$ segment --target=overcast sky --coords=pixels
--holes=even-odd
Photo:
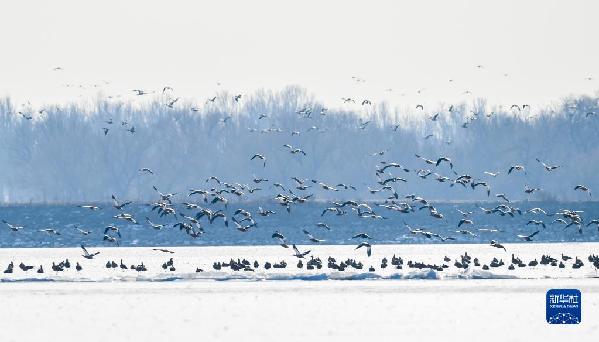
[[[245,94],[259,88],[277,89],[290,84],[299,84],[332,106],[338,105],[343,95],[401,104],[457,101],[474,96],[488,98],[491,103],[544,103],[571,94],[593,94],[599,87],[598,1],[480,1],[347,1],[228,0],[224,1],[133,1],[113,0],[91,1],[7,1],[1,5],[0,36],[3,46],[0,56],[0,96],[9,95],[20,101],[30,100],[37,103],[59,102],[69,99],[94,96],[98,91],[94,84],[102,85],[105,94],[130,94],[133,88],[156,89],[169,84],[181,96],[205,99],[221,88]],[[351,76],[361,77],[366,82],[356,83]],[[82,84],[85,88],[64,86]],[[65,70],[55,72],[57,65]]]

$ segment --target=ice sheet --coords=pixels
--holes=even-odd
[[[373,245],[371,258],[367,256],[365,248],[357,249],[351,245],[298,246],[300,251],[312,250],[310,254],[302,260],[303,268],[297,268],[298,258],[294,257],[291,249],[277,246],[185,247],[166,248],[175,254],[156,251],[148,247],[90,248],[90,252],[101,252],[93,260],[83,259],[81,248],[0,249],[0,267],[5,267],[10,261],[14,261],[14,272],[10,274],[2,273],[0,277],[1,281],[42,280],[65,281],[148,281],[181,280],[227,280],[236,279],[259,280],[289,280],[293,279],[314,280],[339,279],[454,279],[499,278],[596,278],[599,272],[587,259],[590,254],[599,254],[599,243],[538,244],[505,244],[506,251],[486,245],[465,244],[439,245]],[[543,253],[561,261],[562,253],[573,258],[564,262],[564,268],[548,265],[517,267],[513,270],[508,269],[513,254],[526,265],[533,260],[540,261]],[[252,271],[233,271],[225,266],[219,270],[213,270],[213,262],[227,262],[246,258],[252,265]],[[327,267],[328,256],[334,257],[337,263],[351,258],[364,265],[361,270],[348,267],[342,272]],[[458,268],[454,265],[464,253],[479,260],[481,266],[475,267],[472,262],[468,269]],[[440,266],[444,264],[450,266],[442,271],[425,268],[421,269],[408,267],[409,260]],[[306,262],[312,256],[320,258],[324,264],[321,269],[306,270]],[[71,268],[61,272],[52,272],[51,265],[67,259],[71,262]],[[271,263],[286,261],[287,268],[265,270],[264,265],[267,261]],[[505,265],[482,270],[482,265],[489,265],[493,258],[503,260]],[[402,270],[391,265],[392,255],[403,258]],[[129,269],[106,268],[106,263],[111,260],[120,265],[122,261]],[[175,271],[160,267],[172,257]],[[140,272],[130,269],[131,265],[139,265],[143,263],[148,271]],[[24,273],[18,266],[22,262],[35,268]],[[585,264],[577,270],[572,267],[577,257]],[[388,258],[388,267],[382,270],[380,261],[384,258]],[[39,275],[36,270],[42,264],[45,273]],[[74,269],[77,262],[84,268],[79,272]],[[253,268],[254,261],[258,261],[259,267]],[[195,272],[199,267],[205,272]],[[375,271],[368,271],[371,265]],[[443,261],[446,256],[450,261]]]
[[[490,280],[331,281],[321,282],[292,281],[260,282],[235,281],[221,282],[191,282],[11,283],[0,284],[0,323],[0,340],[21,342],[54,340],[73,341],[203,341],[296,341],[317,340],[350,341],[368,339],[372,341],[453,341],[457,340],[484,341],[562,341],[566,339],[578,341],[597,341],[599,319],[599,287],[596,279],[494,279]],[[573,326],[550,325],[545,322],[545,293],[548,288],[579,288],[582,292],[582,324]]]

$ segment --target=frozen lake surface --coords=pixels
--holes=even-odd
[[[597,278],[599,262],[591,262],[589,257],[599,255],[599,243],[562,243],[558,244],[538,243],[534,244],[505,244],[505,250],[482,244],[414,245],[372,245],[372,256],[367,256],[366,248],[357,249],[352,245],[341,245],[297,246],[301,252],[311,251],[304,259],[298,259],[291,248],[276,246],[192,247],[169,247],[165,253],[148,247],[89,248],[91,253],[100,252],[92,259],[84,259],[80,248],[50,248],[0,249],[0,266],[7,268],[10,261],[14,263],[13,271],[1,273],[0,279],[5,282],[18,281],[165,281],[188,280],[313,280],[344,279],[351,280],[374,279],[441,279],[518,278],[530,279],[551,278]],[[52,265],[56,265],[69,261],[70,267],[63,267],[62,271],[53,270]],[[76,264],[81,265],[81,270],[76,270]],[[41,265],[44,273],[37,272]],[[543,263],[543,254],[547,262]]]
[[[486,341],[559,340],[575,336],[578,341],[593,341],[599,333],[599,285],[597,269],[587,259],[590,254],[599,254],[599,243],[505,244],[506,251],[481,244],[455,244],[373,245],[371,256],[352,245],[297,246],[302,251],[311,250],[300,269],[291,251],[280,246],[193,247],[168,247],[174,254],[156,251],[148,247],[90,248],[90,252],[101,252],[93,260],[83,259],[80,248],[0,248],[0,266],[14,261],[14,272],[1,274],[0,341],[37,341],[51,339],[98,341],[163,340],[183,340],[203,338],[213,340],[241,340],[251,336],[252,340],[267,341],[282,339],[296,341],[314,338],[343,341],[376,338],[383,341],[404,338],[411,340],[465,339]],[[550,288],[576,288],[582,291],[582,323],[578,325],[548,325],[545,320],[545,293]],[[225,265],[216,271],[212,264],[245,258],[249,261],[251,270],[233,270]],[[364,266],[361,270],[349,265],[344,271],[328,268],[328,256],[334,257],[336,265],[351,259]],[[546,265],[528,266],[531,260],[540,260],[542,255],[550,255],[565,267]],[[147,271],[105,267],[108,261],[122,262],[127,266],[144,264]],[[457,268],[454,261],[462,261],[465,254],[478,259],[480,266],[471,261],[467,269]],[[51,271],[51,265],[69,258],[71,267],[60,272]],[[305,269],[310,256],[323,260],[323,268]],[[409,267],[417,262],[426,265],[448,265],[443,270]],[[284,260],[288,267],[264,269],[265,262],[277,263]],[[483,265],[489,265],[493,258],[504,261],[503,265],[483,270]],[[509,269],[513,255],[527,266]],[[22,262],[35,268],[25,272],[17,266]],[[175,270],[161,267],[172,257]],[[402,259],[401,269],[391,262],[393,256]],[[577,257],[584,264],[579,268],[572,268]],[[386,269],[381,266],[383,257],[390,261]],[[81,272],[73,269],[78,262],[82,267]],[[40,264],[46,272],[35,273]],[[563,262],[562,254],[574,258]]]
[[[0,284],[2,303],[0,310],[0,340],[25,342],[49,340],[122,341],[142,340],[146,341],[221,340],[281,341],[302,341],[313,338],[341,341],[362,340],[375,337],[377,341],[396,341],[403,338],[413,341],[449,340],[518,341],[526,340],[555,341],[574,338],[578,341],[595,341],[599,333],[599,284],[596,279],[495,279],[485,280],[336,281],[318,282],[294,281],[259,282],[236,281],[224,282],[192,282],[12,283]],[[582,322],[578,325],[548,325],[545,320],[545,292],[551,288],[579,288],[582,292]]]

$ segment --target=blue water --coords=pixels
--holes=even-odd
[[[118,226],[122,235],[120,246],[265,245],[278,244],[271,236],[276,229],[282,232],[290,243],[303,244],[312,244],[301,230],[306,229],[319,239],[324,239],[326,244],[355,244],[358,240],[351,240],[351,236],[357,233],[364,232],[370,235],[374,244],[421,243],[487,243],[493,239],[503,243],[523,241],[515,236],[519,234],[527,235],[540,229],[533,242],[554,242],[599,241],[599,233],[596,225],[586,226],[586,222],[599,217],[599,206],[593,202],[560,203],[556,202],[523,202],[512,204],[522,210],[523,214],[514,217],[485,214],[473,203],[438,203],[434,206],[444,215],[444,219],[436,219],[428,215],[428,210],[417,210],[407,215],[370,205],[377,213],[389,219],[360,218],[348,207],[346,215],[338,216],[328,213],[321,217],[322,210],[331,203],[310,202],[294,205],[290,214],[276,202],[244,203],[230,204],[226,212],[229,218],[237,208],[244,208],[252,213],[257,225],[246,232],[237,231],[231,221],[229,227],[225,227],[223,220],[218,218],[211,225],[205,217],[200,220],[206,233],[195,239],[171,225],[177,222],[173,215],[162,219],[145,204],[132,204],[124,211],[133,214],[140,224],[134,225],[112,217],[120,212],[108,205],[98,204],[103,209],[95,211],[80,208],[75,205],[20,205],[0,206],[0,218],[12,223],[24,226],[23,230],[14,232],[0,222],[0,247],[75,247],[83,243],[90,246],[110,246],[114,245],[102,240],[105,226],[112,224]],[[563,209],[581,210],[584,221],[581,234],[575,225],[565,229],[563,224],[549,224],[556,217],[523,212],[534,207],[540,207],[550,213]],[[428,239],[421,235],[410,234],[403,222],[415,227],[457,239],[443,242],[438,239]],[[457,210],[474,211],[470,217],[475,224],[460,227],[472,231],[477,237],[456,233],[458,223],[462,216]],[[156,231],[145,222],[146,215],[155,223],[169,224],[164,230]],[[263,217],[257,214],[258,206],[276,211],[274,215]],[[530,219],[543,220],[547,226],[545,230],[541,226],[525,225]],[[195,215],[196,210],[187,210],[181,205],[175,205],[178,211],[190,216]],[[49,235],[38,230],[54,227],[61,235]],[[92,232],[85,237],[75,229],[75,225]],[[501,232],[479,232],[478,228],[497,228]],[[315,226],[320,221],[332,227],[330,231]],[[493,208],[498,203],[483,203],[484,208]]]

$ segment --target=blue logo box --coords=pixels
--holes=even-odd
[[[546,319],[549,324],[579,324],[581,321],[581,292],[576,289],[552,289],[546,292]]]

